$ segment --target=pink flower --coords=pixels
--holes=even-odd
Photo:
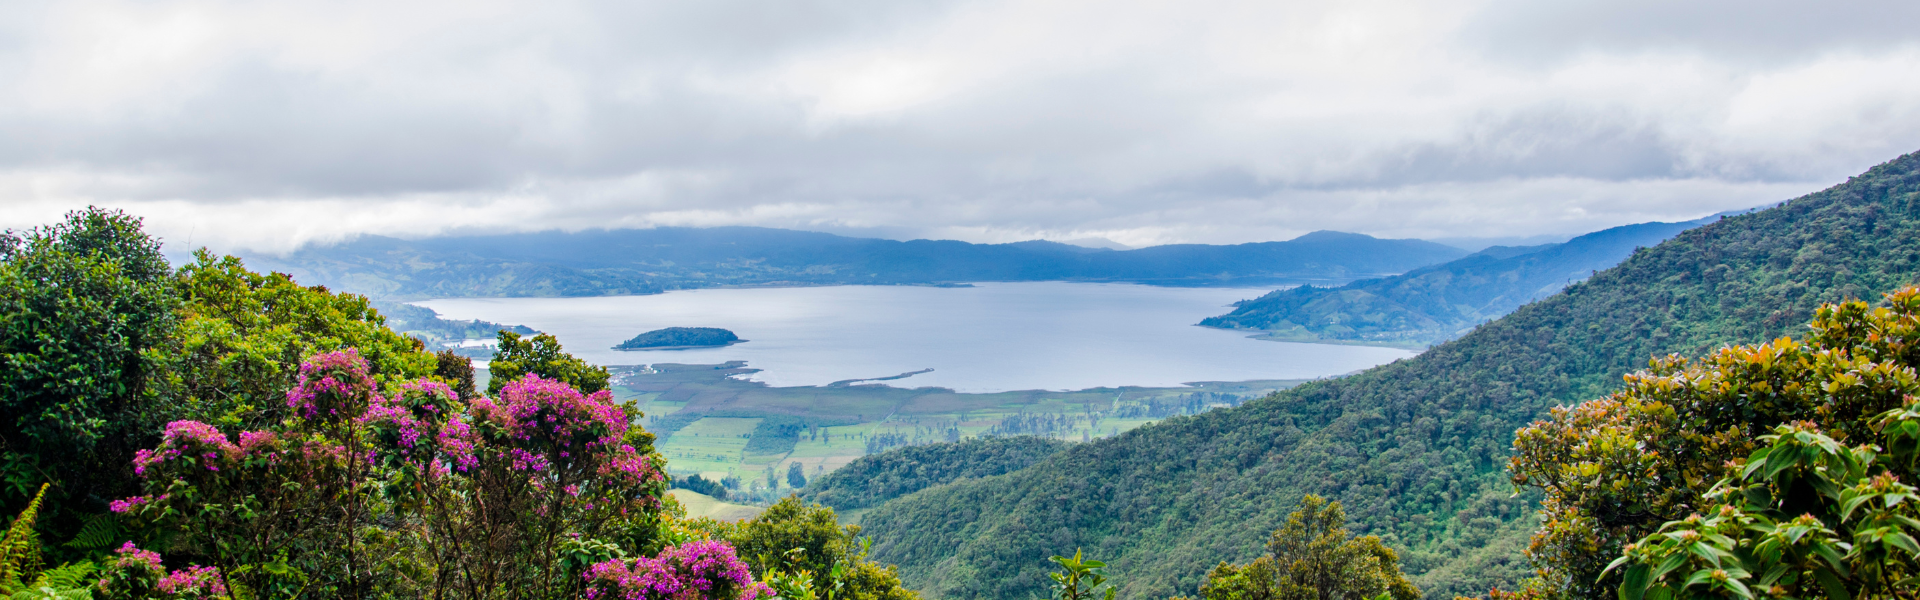
[[[595,564],[583,575],[588,581],[587,598],[594,600],[751,600],[773,596],[772,590],[763,584],[754,582],[746,565],[738,559],[733,548],[724,542],[704,540],[667,548],[654,558],[643,557],[627,561],[617,559]]]
[[[367,363],[358,356],[357,349],[349,348],[345,350],[314,355],[301,365],[299,372],[300,383],[287,392],[287,404],[299,417],[331,422],[357,417],[371,398],[376,396],[376,386],[370,375]]]
[[[149,469],[164,465],[178,459],[183,466],[198,466],[210,471],[218,471],[219,464],[235,459],[240,449],[230,442],[226,436],[210,425],[196,421],[181,420],[169,423],[164,430],[161,444],[154,449],[137,451],[133,462],[136,474],[145,477]]]
[[[173,571],[159,581],[158,588],[163,594],[192,597],[213,597],[226,596],[228,592],[223,580],[217,568],[195,565],[183,570]]]

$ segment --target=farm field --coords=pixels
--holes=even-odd
[[[676,478],[697,474],[712,480],[736,479],[741,491],[777,495],[791,489],[786,476],[792,464],[799,464],[808,481],[862,456],[892,447],[1000,435],[1031,435],[1082,441],[1115,435],[1157,420],[1237,404],[1304,381],[1201,382],[1185,388],[1101,388],[1073,391],[1021,391],[981,394],[958,393],[942,388],[905,389],[872,384],[777,388],[739,378],[756,371],[734,362],[717,365],[662,364],[611,368],[614,396],[642,406],[644,427],[661,438],[656,444]]]

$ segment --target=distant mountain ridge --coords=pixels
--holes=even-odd
[[[1579,236],[1566,242],[1524,247],[1494,246],[1455,261],[1416,269],[1396,276],[1353,282],[1341,287],[1303,286],[1272,292],[1256,299],[1239,302],[1231,313],[1202,320],[1204,326],[1267,331],[1270,338],[1297,341],[1337,340],[1394,343],[1424,346],[1456,337],[1474,326],[1509,313],[1523,305],[1549,296],[1572,284],[1622,262],[1638,248],[1651,247],[1686,230],[1712,221],[1716,217],[1677,223],[1654,222],[1617,227]]]
[[[845,237],[822,233],[746,227],[603,230],[430,238],[415,241],[369,235],[335,246],[306,248],[282,257],[256,256],[247,259],[257,268],[287,272],[300,280],[378,297],[579,296],[659,293],[666,290],[728,286],[865,284],[879,285],[1051,280],[1137,283],[1174,286],[1329,284],[1402,272],[1464,256],[1463,250],[1426,241],[1379,239],[1359,234],[1320,231],[1287,241],[1224,245],[1181,244],[1129,250],[1089,248],[1045,241],[991,244],[927,240],[902,241]]]

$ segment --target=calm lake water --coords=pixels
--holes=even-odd
[[[527,326],[556,335],[568,352],[601,366],[670,363],[706,364],[742,360],[761,370],[754,379],[776,386],[811,386],[852,379],[885,377],[930,368],[934,371],[883,383],[903,387],[937,386],[967,392],[1136,386],[1173,387],[1187,382],[1309,378],[1343,374],[1414,355],[1409,351],[1388,348],[1271,342],[1248,339],[1245,334],[1193,326],[1203,318],[1227,312],[1231,302],[1260,295],[1267,290],[1155,287],[1134,285],[1042,282],[978,284],[969,288],[867,286],[696,290],[645,296],[570,298],[460,298],[418,302],[450,319],[476,319]],[[642,332],[671,326],[722,327],[750,341],[721,349],[622,352],[611,347]]]

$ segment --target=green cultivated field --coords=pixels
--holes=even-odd
[[[642,424],[663,438],[657,445],[677,477],[698,473],[707,478],[738,477],[744,488],[765,490],[769,468],[777,474],[779,490],[787,489],[786,474],[792,463],[799,463],[809,481],[868,453],[890,447],[996,435],[1033,435],[1075,441],[1109,437],[1166,417],[1231,405],[1301,383],[1299,379],[1199,384],[1186,388],[1100,388],[1070,392],[1024,391],[983,394],[958,393],[942,388],[905,389],[878,385],[834,385],[815,387],[771,387],[737,378],[757,371],[737,362],[718,365],[659,364],[642,367],[611,367],[616,398],[636,401],[646,414]]]

